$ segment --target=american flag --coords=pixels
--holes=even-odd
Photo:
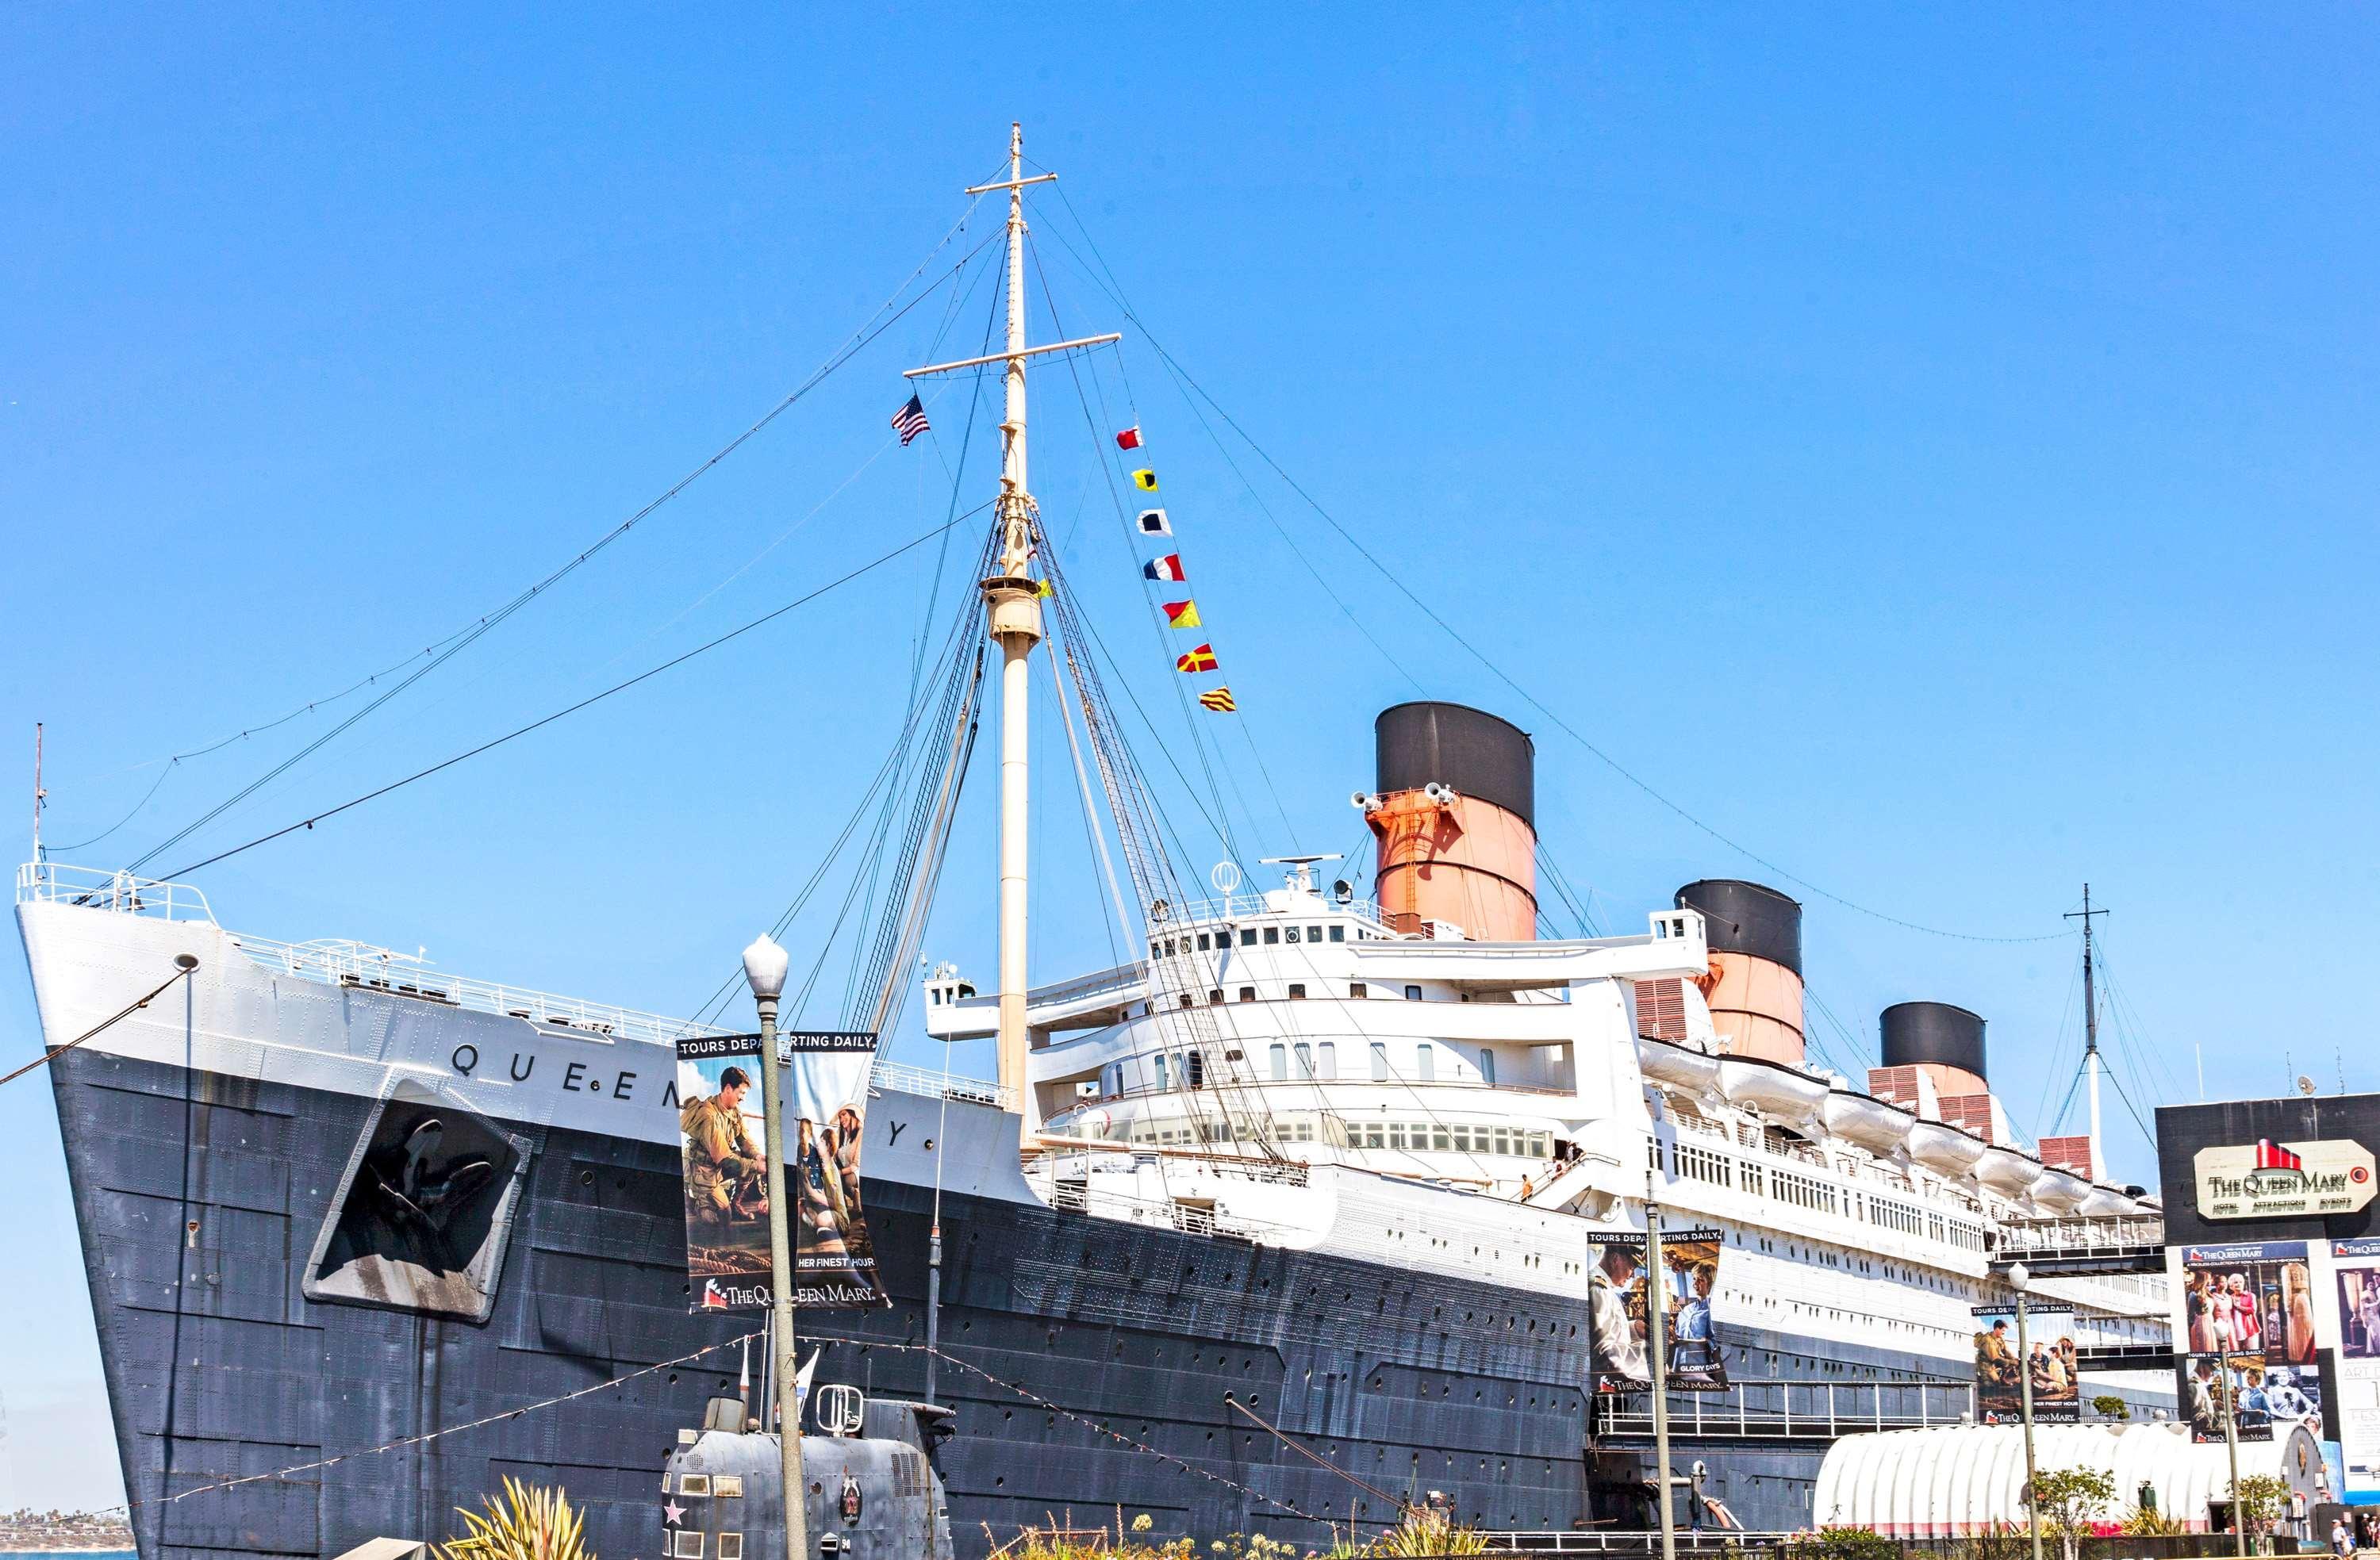
[[[900,443],[905,448],[917,436],[929,429],[930,426],[919,397],[915,394],[892,417],[891,427],[900,434]]]
[[[2302,1170],[2302,1161],[2301,1155],[2268,1140],[2259,1140],[2255,1154],[2255,1168],[2259,1170],[2268,1169]]]

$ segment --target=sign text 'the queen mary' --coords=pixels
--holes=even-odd
[[[2238,1219],[2334,1215],[2360,1210],[2372,1202],[2376,1191],[2374,1155],[2361,1143],[2348,1139],[2280,1143],[2265,1139],[2252,1145],[2210,1147],[2197,1151],[2193,1163],[2199,1214],[2206,1219]]]

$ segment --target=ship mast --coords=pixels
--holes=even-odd
[[[2092,908],[2089,883],[2083,886],[2082,909],[2067,916],[2083,920],[2083,998],[2085,1027],[2085,1052],[2083,1060],[2088,1092],[2089,1134],[2088,1141],[2093,1179],[2103,1179],[2107,1173],[2102,1146],[2100,1085],[2101,1058],[2096,1040],[2096,1013],[2095,982],[2094,919],[2109,912]]]
[[[1000,354],[907,370],[911,378],[1004,362],[1002,468],[995,507],[996,546],[993,573],[981,583],[989,635],[1001,647],[1001,823],[998,945],[999,983],[996,1052],[999,1082],[1017,1105],[1024,1143],[1030,1143],[1038,1131],[1038,1113],[1026,1076],[1029,723],[1029,657],[1044,635],[1038,584],[1032,576],[1037,510],[1027,487],[1026,360],[1030,357],[1120,340],[1115,333],[1030,347],[1026,343],[1024,187],[1057,177],[1056,174],[1023,175],[1021,124],[1012,124],[1009,179],[966,189],[967,195],[1008,191],[1006,348]]]

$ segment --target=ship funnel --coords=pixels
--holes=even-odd
[[[1710,976],[1702,985],[1716,1033],[1732,1038],[1729,1052],[1800,1067],[1805,1056],[1800,903],[1761,884],[1733,879],[1705,879],[1685,885],[1675,892],[1676,905],[1704,913],[1712,957]]]
[[[1885,1068],[1919,1067],[1931,1076],[1937,1094],[1944,1099],[1987,1094],[1985,1019],[1968,1010],[1942,1002],[1911,1000],[1886,1008],[1880,1016],[1881,1060]]]
[[[1395,930],[1422,933],[1434,922],[1458,925],[1472,940],[1532,941],[1536,935],[1534,795],[1534,746],[1528,735],[1497,716],[1449,702],[1415,702],[1392,707],[1377,717],[1377,792],[1365,815],[1378,840],[1377,889],[1384,918]]]

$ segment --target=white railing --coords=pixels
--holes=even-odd
[[[931,1098],[945,1097],[956,1101],[987,1105],[1004,1109],[1014,1108],[1014,1092],[996,1083],[942,1073],[932,1070],[878,1059],[870,1074],[870,1086]]]
[[[175,920],[199,920],[213,923],[213,915],[202,892],[193,885],[137,877],[128,872],[89,868],[45,862],[20,864],[16,881],[17,902],[52,902]]]
[[[1054,1207],[1115,1221],[1171,1227],[1188,1234],[1233,1238],[1258,1243],[1280,1243],[1292,1227],[1281,1224],[1217,1213],[1212,1208],[1138,1198],[1091,1188],[1080,1179],[1058,1179],[1050,1184],[1049,1195]]]
[[[1973,1384],[1941,1380],[1874,1383],[1745,1378],[1722,1392],[1671,1391],[1668,1396],[1670,1434],[1685,1438],[1836,1439],[1849,1433],[1976,1422]],[[1598,1396],[1595,1400],[1599,1431],[1607,1434],[1641,1435],[1652,1433],[1653,1418],[1648,1396],[1641,1394]]]

